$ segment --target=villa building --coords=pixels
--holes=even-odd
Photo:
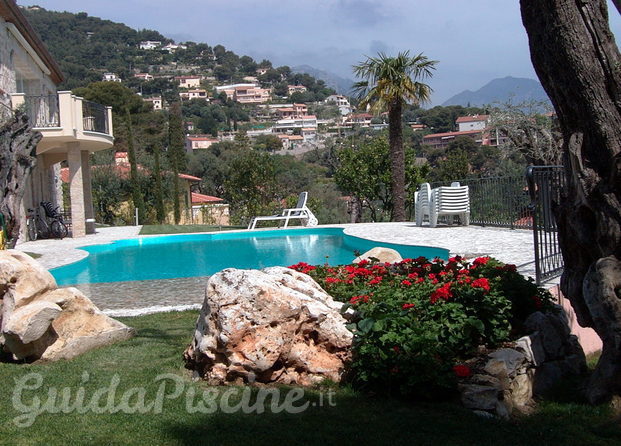
[[[162,110],[163,108],[163,101],[161,96],[154,96],[152,97],[147,97],[143,98],[144,101],[152,104],[153,108],[153,110]]]
[[[107,82],[122,82],[122,80],[117,74],[113,73],[104,73],[104,75],[102,77],[102,81]]]
[[[455,124],[458,129],[457,131],[432,134],[424,136],[422,144],[435,148],[446,148],[454,140],[459,137],[470,137],[478,144],[482,145],[495,146],[503,142],[504,138],[497,130],[489,130],[488,127],[490,120],[490,115],[472,115],[472,116],[457,117]]]
[[[484,130],[488,126],[490,119],[490,115],[474,115],[470,116],[458,117],[456,121],[456,125],[458,126],[458,131],[463,132],[461,131]]]
[[[192,89],[200,87],[201,77],[199,76],[177,76],[173,79],[178,82],[179,87],[182,88]]]
[[[302,93],[307,91],[307,87],[306,87],[302,85],[289,85],[287,86],[288,90],[288,94],[289,96],[293,94],[294,93],[298,92]]]
[[[139,48],[145,50],[154,50],[160,47],[161,47],[162,43],[161,41],[151,41],[147,40],[149,41],[141,41],[139,44]]]
[[[69,189],[71,207],[72,237],[79,237],[94,231],[94,215],[92,203],[90,168],[90,153],[111,148],[114,143],[111,108],[87,101],[74,95],[69,91],[57,92],[57,85],[62,82],[63,76],[57,64],[13,0],[0,0],[0,33],[3,37],[0,41],[0,109],[7,113],[19,107],[24,108],[34,129],[44,135],[36,148],[37,164],[30,176],[22,205],[24,210],[36,206],[43,200],[52,202],[54,206],[63,207],[60,178],[60,162],[66,161],[68,165]]]
[[[171,43],[170,43],[160,48],[163,50],[168,52],[169,53],[173,53],[177,51],[179,49],[187,49],[187,46],[185,45],[179,45]]]
[[[259,104],[267,102],[271,99],[271,90],[261,88],[254,83],[242,83],[238,84],[224,85],[215,87],[217,94],[224,92],[227,96],[228,99],[247,104]]]
[[[315,139],[317,128],[317,118],[313,115],[305,115],[295,118],[283,119],[276,122],[272,128],[272,133],[281,134],[298,134],[302,136],[302,132],[306,134],[305,139]]]
[[[352,108],[351,105],[346,97],[342,95],[329,95],[324,101],[324,103],[329,104],[333,104],[337,106],[342,116],[346,116],[352,112]]]
[[[219,139],[210,135],[187,135],[185,139],[185,150],[187,153],[191,153],[195,150],[207,149],[213,144],[220,142]]]
[[[357,114],[352,113],[347,116],[344,120],[343,125],[346,126],[352,126],[369,127],[373,118],[373,115],[368,113],[355,113]]]
[[[179,93],[180,98],[183,100],[199,99],[203,99],[208,100],[208,95],[206,90],[202,89],[193,89],[191,90],[185,91]]]
[[[136,73],[135,75],[134,73],[134,78],[137,78],[144,81],[150,81],[154,79],[154,76],[148,73]]]
[[[299,118],[308,114],[308,109],[306,104],[299,104],[295,103],[290,105],[286,103],[286,106],[276,108],[276,112],[277,116],[281,119],[294,118]]]

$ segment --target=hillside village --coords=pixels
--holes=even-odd
[[[220,45],[191,42],[176,42],[152,30],[134,30],[124,25],[81,14],[58,13],[35,6],[21,9],[58,60],[64,77],[60,87],[88,100],[111,106],[115,141],[113,150],[120,158],[102,152],[93,154],[91,163],[107,165],[116,178],[114,185],[105,169],[93,170],[95,217],[106,223],[134,221],[130,211],[130,175],[119,164],[119,159],[133,158],[124,154],[134,151],[139,168],[135,175],[142,178],[144,201],[148,204],[141,219],[155,221],[155,165],[160,161],[165,170],[163,190],[167,220],[173,219],[170,174],[184,175],[184,211],[177,221],[192,223],[214,221],[212,209],[205,213],[206,206],[219,206],[217,222],[242,223],[253,213],[264,212],[295,196],[301,190],[310,190],[320,219],[325,222],[341,222],[354,218],[351,209],[357,204],[367,208],[368,218],[388,219],[389,198],[381,196],[388,188],[381,184],[374,186],[374,195],[355,190],[356,186],[344,173],[349,167],[343,164],[348,149],[365,164],[371,155],[358,148],[370,144],[376,152],[385,150],[379,141],[385,139],[389,125],[387,112],[374,114],[366,107],[359,107],[359,99],[351,92],[337,92],[309,74],[293,72],[289,66],[274,67],[269,60],[256,61],[248,56],[240,56]],[[521,171],[523,163],[516,152],[507,152],[502,156],[499,148],[509,142],[505,131],[494,127],[497,123],[489,108],[451,106],[426,109],[412,103],[404,109],[402,121],[410,181],[435,180]],[[173,161],[168,126],[175,109],[180,113],[184,158]],[[387,169],[386,165],[369,166],[369,181],[382,181],[377,169]],[[378,200],[384,202],[379,214],[372,203]],[[263,176],[258,176],[246,169],[263,169]],[[223,221],[221,208],[228,205]]]

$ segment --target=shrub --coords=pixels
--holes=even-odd
[[[445,261],[438,259],[432,261],[422,257],[391,264],[368,261],[336,267],[311,265],[300,263],[290,267],[312,276],[336,299],[345,303],[343,311],[352,308],[356,311],[356,319],[349,327],[354,334],[354,356],[351,367],[353,381],[361,386],[423,396],[438,396],[438,392],[447,392],[454,388],[456,376],[464,373],[460,360],[471,354],[480,346],[492,347],[510,339],[510,334],[518,335],[522,320],[531,312],[552,307],[552,296],[517,272],[516,267],[488,257],[476,258],[471,262],[458,256]]]

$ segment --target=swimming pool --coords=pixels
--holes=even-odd
[[[287,266],[302,261],[312,264],[348,264],[353,260],[355,251],[362,253],[374,247],[379,246],[396,249],[405,258],[413,258],[418,256],[448,258],[448,250],[440,248],[393,244],[366,240],[344,234],[342,228],[313,228],[303,229],[203,234],[190,234],[129,239],[107,244],[82,247],[90,255],[80,261],[50,270],[60,286],[79,284],[196,277],[207,276],[228,267],[247,269],[274,266]]]

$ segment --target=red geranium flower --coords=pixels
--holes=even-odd
[[[477,266],[479,265],[483,265],[487,264],[490,259],[490,257],[478,257],[480,258],[476,258],[473,262],[473,265]]]
[[[439,299],[443,299],[446,301],[450,300],[448,299],[453,296],[452,292],[450,288],[453,282],[448,282],[437,289],[431,294],[430,299],[430,303],[435,304]]]
[[[535,308],[540,309],[542,306],[542,301],[540,297],[536,295],[534,295],[533,297],[532,295],[532,300],[535,306]]]
[[[401,283],[402,285],[406,286],[410,286],[413,284],[408,280],[402,280]]]
[[[340,279],[332,277],[328,277],[324,280],[326,280],[326,283],[340,283],[341,281]]]
[[[456,376],[462,378],[468,377],[472,375],[472,371],[471,370],[467,365],[459,364],[460,365],[456,365],[452,368]]]
[[[415,304],[411,303],[406,303],[402,305],[402,309],[405,310],[415,307]]]
[[[471,285],[474,288],[481,288],[486,292],[490,291],[490,287],[489,282],[487,278],[481,278],[474,280]]]

